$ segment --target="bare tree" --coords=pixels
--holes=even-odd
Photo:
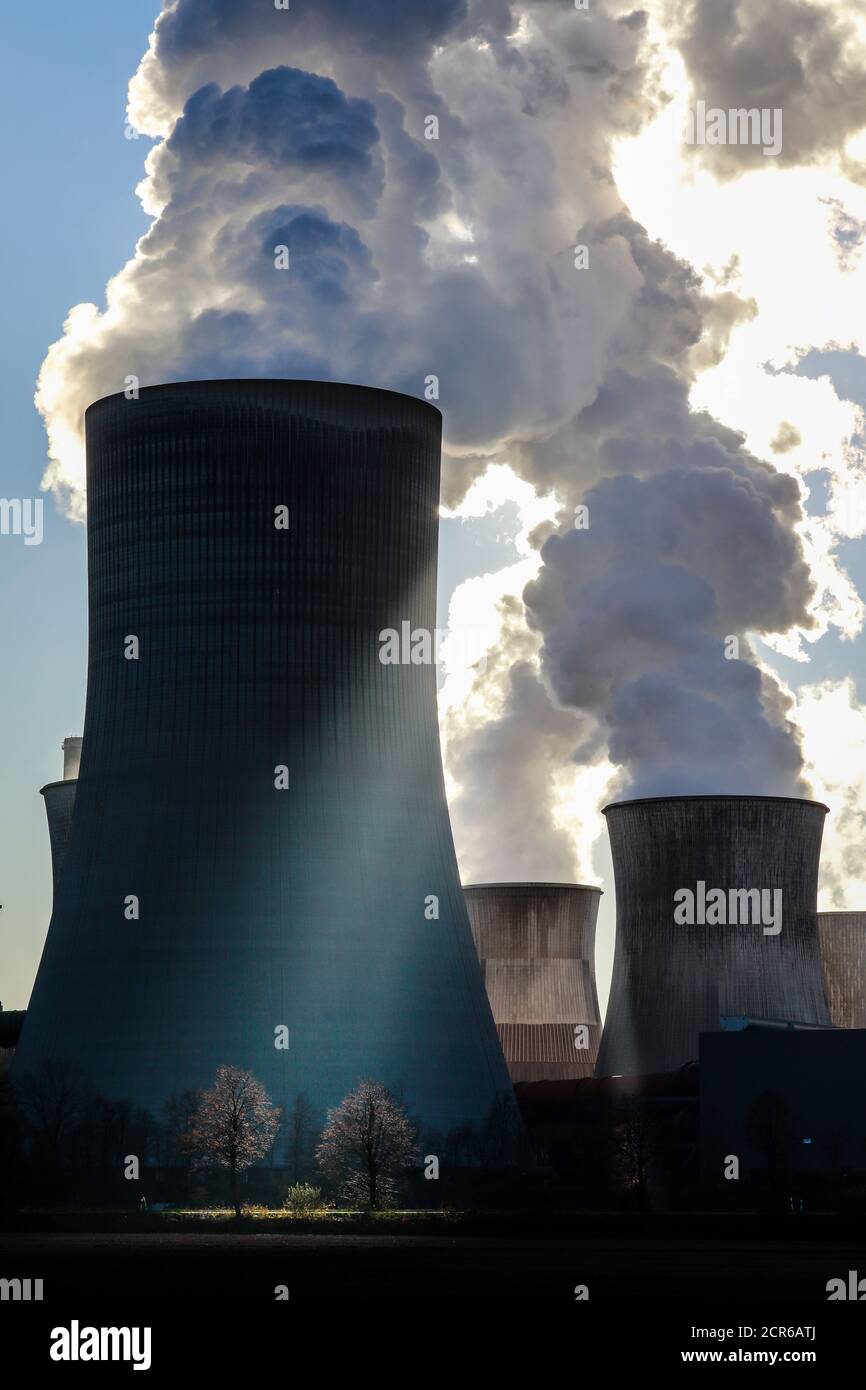
[[[638,1206],[643,1209],[647,1201],[647,1184],[648,1170],[656,1155],[657,1130],[653,1120],[639,1103],[626,1101],[622,1106],[615,1120],[615,1153],[627,1188],[634,1193]]]
[[[462,1124],[452,1126],[445,1137],[442,1150],[446,1161],[455,1166],[469,1166],[480,1161],[481,1141],[477,1130],[467,1121]],[[431,1145],[430,1152],[437,1152],[435,1146]]]
[[[190,1135],[192,1124],[198,1105],[199,1094],[193,1090],[187,1090],[180,1093],[173,1093],[162,1107],[162,1118],[163,1162],[165,1167],[188,1169],[190,1160]]]
[[[35,1071],[16,1080],[14,1088],[21,1106],[37,1138],[54,1162],[58,1161],[62,1147],[72,1128],[81,1117],[90,1098],[89,1088],[79,1068],[70,1060],[60,1058],[45,1060]]]
[[[236,1217],[241,1217],[241,1206],[238,1185],[238,1174],[266,1155],[271,1147],[279,1124],[281,1110],[272,1104],[264,1087],[250,1072],[229,1066],[219,1066],[213,1086],[200,1094],[191,1129],[192,1150],[204,1161],[229,1170],[232,1199]]]
[[[416,1131],[404,1108],[381,1083],[366,1079],[335,1109],[328,1112],[327,1122],[316,1151],[316,1160],[325,1175],[337,1184],[343,1197],[375,1210],[392,1202],[396,1194],[399,1174],[416,1160]]]
[[[522,1122],[513,1092],[510,1088],[496,1093],[481,1131],[481,1153],[483,1162],[498,1165],[515,1162],[520,1151],[523,1135]]]
[[[301,1091],[296,1096],[294,1104],[288,1118],[288,1156],[291,1164],[292,1178],[295,1184],[300,1182],[304,1160],[308,1159],[316,1121],[316,1111],[306,1091]]]

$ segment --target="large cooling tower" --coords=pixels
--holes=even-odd
[[[816,917],[818,863],[826,807],[816,802],[778,797],[740,796],[682,796],[628,801],[605,807],[615,877],[617,928],[612,984],[596,1071],[597,1075],[650,1073],[675,1069],[698,1057],[698,1034],[718,1029],[721,1015],[744,1015],[826,1025],[830,1022],[822,981]],[[689,909],[683,890],[693,894],[693,925],[677,922]],[[724,899],[725,925],[712,919],[721,917],[720,897]],[[753,890],[766,890],[766,897],[756,898]]]
[[[594,966],[595,934],[601,890],[594,887],[568,884],[506,883],[468,886],[464,889],[472,932],[505,1058],[513,1081],[566,1080],[592,1076],[598,1052],[600,1021]]]
[[[53,891],[56,900],[60,872],[66,857],[75,802],[82,741],[80,737],[71,737],[64,740],[62,747],[64,755],[64,777],[62,781],[47,784],[39,790],[44,799],[48,823],[52,865]]]
[[[866,912],[834,912],[818,913],[818,932],[826,995],[832,1021],[837,1027],[862,1029],[866,1028]]]
[[[318,1108],[336,1104],[364,1077],[398,1088],[420,1121],[438,1128],[481,1119],[509,1080],[475,954],[456,864],[441,768],[434,668],[431,664],[383,664],[383,630],[435,630],[441,415],[431,405],[392,392],[304,381],[210,381],[145,388],[136,401],[117,394],[91,405],[86,416],[88,470],[89,670],[83,749],[71,843],[17,1059],[15,1076],[56,1055],[77,1062],[100,1093],[156,1109],[173,1093],[208,1084],[222,1062],[250,1068],[283,1105],[304,1089]]]

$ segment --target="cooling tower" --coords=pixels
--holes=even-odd
[[[836,1027],[861,1029],[866,1028],[866,912],[837,912],[818,913],[818,932],[826,996],[832,1022]]]
[[[62,746],[64,757],[63,777],[65,781],[77,779],[79,772],[83,737],[72,736],[65,739]]]
[[[53,891],[56,903],[60,873],[66,858],[76,796],[77,782],[73,780],[48,783],[39,790],[44,799],[48,822],[52,867]]]
[[[402,648],[400,665],[382,663],[383,630],[435,630],[441,415],[432,405],[390,392],[304,381],[211,381],[144,388],[136,401],[115,394],[86,411],[90,633],[86,717],[74,823],[67,859],[16,1062],[16,1076],[54,1055],[75,1060],[100,1093],[155,1110],[173,1093],[209,1084],[221,1063],[250,1068],[282,1105],[303,1089],[319,1109],[335,1105],[365,1077],[398,1089],[421,1122],[439,1128],[480,1120],[509,1081],[473,945],[456,864],[441,767],[434,668]]]
[[[778,797],[740,796],[682,796],[628,801],[605,807],[614,868],[617,921],[612,985],[596,1070],[597,1076],[670,1071],[698,1058],[698,1034],[719,1029],[721,1015],[744,1015],[826,1025],[830,1022],[822,981],[816,910],[818,863],[826,807],[816,802]]]
[[[591,1078],[598,1053],[600,1022],[594,960],[596,923],[601,891],[594,887],[566,884],[508,883],[466,886],[464,890],[472,932],[493,1014],[512,1082]]]
[[[53,891],[56,898],[60,872],[66,856],[74,808],[82,742],[81,737],[71,737],[64,740],[62,747],[64,755],[64,780],[47,784],[39,790],[44,799],[48,823],[52,865]]]

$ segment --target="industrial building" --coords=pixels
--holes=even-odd
[[[467,886],[464,890],[473,937],[503,1051],[513,1083],[591,1078],[596,1061],[601,1027],[595,975],[595,934],[601,890],[593,886],[547,883],[503,883]]]
[[[69,737],[63,742],[64,763],[63,780],[46,784],[39,790],[44,799],[48,823],[52,865],[53,891],[56,900],[59,877],[67,852],[74,808],[81,753],[82,737]]]
[[[722,1015],[741,1015],[823,1025],[830,1023],[821,970],[816,908],[818,865],[826,806],[816,802],[791,798],[722,795],[649,798],[612,804],[604,808],[611,843],[616,895],[616,945],[610,996],[596,1069],[596,1076],[674,1071],[698,1057],[698,1034],[719,1029]]]
[[[432,405],[395,393],[332,383],[246,380],[170,384],[104,398],[87,410],[89,658],[86,714],[72,830],[49,931],[13,1071],[16,1077],[59,1055],[77,1064],[99,1093],[157,1112],[171,1094],[210,1084],[220,1063],[249,1068],[283,1106],[304,1090],[318,1110],[336,1105],[366,1076],[399,1090],[414,1116],[436,1130],[484,1120],[496,1095],[511,1088],[468,925],[445,797],[433,665],[380,660],[383,631],[435,630],[441,415]]]
[[[789,1208],[815,1189],[806,1180],[822,1174],[866,1173],[866,1117],[856,1102],[859,1080],[866,1068],[866,1030],[771,1028],[759,1021],[743,1029],[703,1034],[700,1041],[700,1118],[701,1160],[705,1181],[734,1198],[759,1180],[777,1191]],[[729,1156],[738,1158],[739,1178],[732,1179]]]
[[[866,1029],[866,912],[835,911],[818,913],[818,933],[826,995],[832,1022],[840,1028]]]

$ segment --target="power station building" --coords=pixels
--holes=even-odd
[[[504,883],[466,886],[464,890],[474,940],[501,1044],[513,1082],[581,1079],[593,1076],[601,1030],[594,964],[596,927],[601,889],[583,885],[540,883]]]
[[[71,737],[64,740],[62,747],[64,755],[64,771],[63,780],[46,784],[39,790],[44,799],[48,823],[52,865],[53,891],[56,900],[60,872],[64,864],[70,836],[80,762],[82,739],[78,737]]]
[[[832,1023],[841,1028],[866,1029],[866,912],[835,911],[818,913],[818,932],[826,995]]]
[[[825,1026],[830,1024],[822,977],[816,908],[818,865],[826,806],[794,798],[720,795],[647,798],[613,804],[604,809],[610,838],[616,891],[616,944],[611,990],[596,1070],[597,1076],[672,1071],[699,1057],[698,1035],[719,1029],[722,1015],[781,1020]]]
[[[76,1062],[99,1093],[157,1111],[171,1094],[210,1084],[220,1063],[249,1068],[284,1106],[303,1090],[320,1110],[337,1104],[365,1077],[399,1090],[414,1116],[435,1129],[482,1121],[509,1080],[474,948],[455,858],[441,765],[434,666],[392,642],[389,633],[435,632],[441,416],[432,405],[396,393],[331,383],[240,380],[169,384],[104,398],[87,410],[89,657],[86,715],[72,831],[48,936],[14,1067],[17,1076],[58,1055]]]

